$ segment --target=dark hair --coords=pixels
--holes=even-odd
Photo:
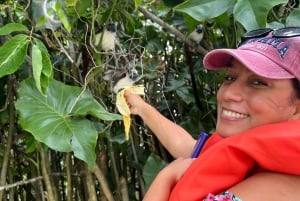
[[[295,90],[295,97],[298,99],[300,99],[300,82],[297,78],[293,78],[295,79],[292,79],[292,83]]]

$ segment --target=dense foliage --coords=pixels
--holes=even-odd
[[[300,12],[298,0],[173,0],[154,1],[100,0],[5,0],[0,3],[0,156],[1,165],[0,186],[0,200],[110,200],[141,200],[147,188],[158,171],[173,158],[162,146],[139,117],[133,117],[131,127],[129,140],[125,140],[123,121],[115,106],[116,97],[111,88],[111,83],[104,79],[104,73],[109,69],[117,70],[131,68],[136,68],[143,78],[138,83],[145,85],[146,93],[144,98],[168,118],[184,127],[195,137],[202,131],[213,132],[215,123],[216,107],[215,95],[223,73],[217,74],[206,71],[202,65],[202,57],[211,49],[222,47],[235,47],[239,42],[240,36],[246,31],[258,28],[271,27],[300,26]],[[103,51],[104,40],[95,45],[95,40],[100,30],[113,22],[117,28],[117,40],[114,51]],[[199,23],[204,27],[204,37],[200,44],[195,44],[186,37]]]

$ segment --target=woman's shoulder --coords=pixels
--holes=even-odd
[[[248,178],[242,181],[229,189],[228,190],[233,194],[243,201],[269,201],[267,200],[274,201],[281,201],[300,200],[300,176],[294,175],[286,174],[271,172],[261,172],[256,174],[255,174]]]

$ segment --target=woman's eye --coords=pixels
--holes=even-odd
[[[231,82],[235,80],[235,78],[234,77],[230,75],[226,75],[224,79],[224,81]]]
[[[268,86],[268,83],[264,81],[259,80],[256,80],[252,81],[252,84],[256,86]]]

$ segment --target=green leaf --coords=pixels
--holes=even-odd
[[[15,36],[10,40],[0,47],[0,77],[2,77],[6,75],[14,73],[23,62],[27,53],[27,50],[29,42],[30,42],[27,36],[22,34],[20,34]]]
[[[163,0],[164,5],[168,7],[173,7],[183,2],[185,0]]]
[[[65,0],[65,3],[67,7],[71,7],[76,6],[78,0]]]
[[[262,28],[266,27],[267,21],[267,16],[269,11],[275,6],[279,4],[286,3],[289,1],[287,0],[271,0],[273,1],[267,0],[238,0],[236,4],[233,11],[235,19],[238,21],[242,24],[247,31],[254,30],[252,29]]]
[[[19,94],[19,98],[16,103],[16,108],[19,113],[19,122],[23,129],[31,133],[39,141],[46,144],[49,147],[57,151],[66,152],[73,151],[76,157],[86,162],[91,168],[94,164],[95,160],[95,155],[94,151],[97,140],[97,131],[92,122],[85,118],[86,115],[91,115],[97,117],[103,117],[108,120],[107,116],[111,115],[111,119],[120,119],[120,115],[111,114],[104,110],[102,106],[93,98],[91,94],[86,91],[82,92],[81,88],[72,86],[68,86],[53,79],[46,91],[46,96],[43,96],[36,87],[35,83],[33,79],[28,79],[20,83]]]
[[[57,13],[55,9],[55,7],[56,1],[47,1],[33,0],[31,6],[32,15],[32,19],[35,23],[35,30],[48,29],[55,30],[59,27],[61,26],[61,22],[58,19]]]
[[[49,78],[51,78],[53,75],[52,63],[50,57],[50,56],[46,47],[40,40],[35,38],[34,40],[37,46],[40,50],[42,54],[42,58],[43,66],[42,74]]]
[[[88,12],[89,9],[92,5],[92,0],[87,0],[83,1],[81,0],[82,1],[77,1],[76,7],[75,9],[79,16],[89,16],[90,12]]]
[[[297,9],[293,9],[289,16],[287,17],[286,22],[286,26],[300,26],[300,8],[295,8]]]
[[[86,115],[88,114],[99,119],[105,120],[107,121],[122,120],[122,119],[121,115],[117,114],[110,113],[105,110],[91,95],[90,93],[86,92],[85,92],[81,94],[76,103],[72,109],[71,114],[81,115]],[[80,89],[82,92],[82,89],[81,88],[77,88]],[[77,94],[79,92],[78,90]]]
[[[174,8],[175,11],[182,12],[187,14],[198,21],[204,21],[218,16],[229,10],[233,5],[235,1],[236,0],[187,0],[189,1],[185,1]]]
[[[185,102],[186,104],[190,104],[191,103],[191,99],[190,98],[188,89],[185,87],[181,87],[179,88],[175,91],[178,96],[179,96],[181,100]]]
[[[25,26],[21,24],[17,23],[9,23],[11,24],[7,24],[0,28],[0,35],[7,35],[13,33],[11,32],[22,31],[28,31],[28,28]]]
[[[184,87],[185,83],[183,80],[170,79],[170,80],[167,87],[166,86],[165,92],[168,92],[176,90],[179,88]]]
[[[33,75],[35,79],[37,88],[39,89],[42,94],[45,94],[45,90],[46,90],[51,80],[52,80],[53,74],[52,64],[47,49],[41,41],[37,39],[34,40],[36,44],[32,46],[32,59]]]
[[[58,2],[56,2],[56,4],[55,8],[57,12],[57,14],[60,20],[68,32],[70,33],[72,28],[68,20],[66,15],[65,14],[64,10],[62,9],[62,5]]]
[[[42,54],[39,48],[35,45],[33,45],[32,48],[32,60],[33,76],[35,80],[36,86],[40,92],[44,94],[42,91],[41,86],[41,80],[42,64]]]
[[[141,0],[134,0],[135,4],[135,9],[137,9],[141,3]]]
[[[145,181],[146,188],[148,189],[151,184],[159,171],[165,167],[168,164],[164,161],[158,156],[152,153],[148,158],[145,165],[143,169],[143,177]]]
[[[155,38],[156,39],[152,39],[146,44],[145,48],[151,52],[155,52],[160,51],[163,49],[163,45],[159,39]]]

